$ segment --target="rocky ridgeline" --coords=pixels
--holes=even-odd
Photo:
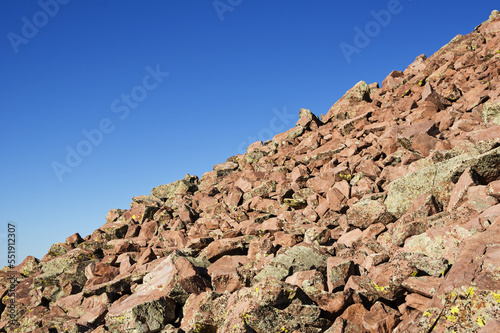
[[[129,210],[112,209],[106,217],[107,223],[83,239],[77,233],[67,238],[65,243],[55,243],[41,260],[28,256],[12,273],[6,269],[0,272],[1,328],[14,332],[228,332],[288,333],[387,332],[500,332],[500,15],[495,10],[489,19],[466,36],[458,35],[431,57],[419,56],[406,70],[390,72],[381,85],[358,82],[320,119],[306,109],[301,109],[296,127],[275,136],[271,141],[251,143],[244,155],[233,156],[200,177],[188,175],[181,180],[154,188],[150,194],[134,197]],[[8,327],[9,277],[14,273],[18,281],[15,298],[17,327]]]

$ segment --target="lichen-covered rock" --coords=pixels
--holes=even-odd
[[[491,181],[500,176],[500,148],[496,148],[483,154],[466,153],[442,162],[436,163],[422,168],[399,179],[392,182],[385,202],[388,211],[395,216],[399,218],[407,211],[414,199],[423,194],[430,193],[434,195],[438,202],[446,203],[454,184],[467,167],[471,167],[482,177]]]
[[[385,224],[391,223],[395,220],[393,215],[388,211],[384,203],[377,200],[366,199],[358,202],[352,206],[347,210],[347,215],[348,223],[353,226],[362,229],[366,229],[372,224],[380,223]]]
[[[255,281],[259,282],[266,278],[271,277],[279,280],[283,280],[288,276],[300,271],[308,270],[314,268],[324,272],[326,268],[327,256],[317,248],[311,245],[304,244],[302,245],[298,245],[291,248],[284,253],[276,256],[269,265],[265,266],[255,277]]]
[[[300,109],[296,126],[276,135],[273,140],[252,143],[243,155],[232,156],[199,178],[188,174],[183,179],[153,188],[150,195],[133,196],[129,210],[110,209],[104,225],[85,237],[75,234],[52,246],[41,260],[29,256],[18,267],[4,267],[0,272],[0,331],[47,333],[56,332],[264,333],[431,332],[498,332],[500,325],[500,243],[500,131],[498,104],[500,81],[500,13],[496,11],[469,35],[458,35],[432,56],[419,55],[405,71],[392,71],[379,86],[360,81],[330,108],[322,123],[310,110]],[[7,327],[11,314],[18,324]]]
[[[298,287],[269,277],[250,288],[243,288],[231,295],[209,292],[189,297],[184,308],[186,315],[182,320],[181,327],[185,332],[197,332],[208,331],[229,333],[230,332],[256,332],[260,333],[277,331],[288,332],[295,330],[307,330],[307,332],[322,332],[330,323],[327,319],[321,318],[321,309],[311,301],[309,297]]]
[[[170,198],[176,194],[184,194],[188,192],[192,192],[196,190],[197,186],[196,185],[185,180],[178,180],[169,184],[157,186],[151,190],[151,195],[157,198],[161,199],[166,200]]]
[[[490,123],[500,125],[500,99],[496,99],[498,100],[485,102],[483,106],[482,117],[484,122],[486,123]]]

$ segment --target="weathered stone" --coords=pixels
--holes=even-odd
[[[272,277],[279,280],[283,280],[288,276],[300,271],[311,270],[309,269],[314,268],[325,271],[326,267],[326,256],[317,248],[311,245],[303,244],[305,245],[295,246],[291,248],[284,253],[276,256],[271,262],[271,263],[262,269],[255,277],[255,281],[259,282],[268,277]]]
[[[333,292],[338,291],[337,289],[344,286],[348,279],[350,275],[354,274],[354,264],[352,261],[348,260],[338,257],[330,257],[327,261],[327,275],[328,291]]]
[[[238,267],[245,265],[248,260],[246,256],[223,256],[208,267],[208,274],[210,274],[212,286],[214,291],[222,293],[226,291],[233,292],[245,286],[243,277],[237,271]]]
[[[179,180],[165,185],[161,185],[156,187],[151,190],[151,195],[157,198],[165,200],[168,199],[177,194],[183,194],[195,191],[197,188],[196,184],[191,183],[185,180]]]
[[[386,206],[379,201],[366,199],[358,202],[351,207],[347,211],[347,218],[349,224],[361,229],[365,229],[372,224],[380,223],[387,224],[393,222],[394,218],[392,214],[388,212]]]
[[[391,308],[383,303],[378,301],[371,307],[369,312],[364,314],[362,318],[363,327],[370,332],[393,332],[393,330],[399,322],[399,312]]]
[[[431,193],[440,202],[445,202],[449,199],[450,193],[453,187],[453,180],[457,181],[460,175],[464,172],[467,167],[471,167],[483,178],[492,180],[500,176],[500,147],[482,154],[466,153],[442,162],[436,163],[418,170],[392,182],[385,203],[389,212],[399,218],[405,213],[415,198],[425,193]]]

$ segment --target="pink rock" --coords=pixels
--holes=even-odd
[[[485,210],[479,215],[479,219],[480,223],[484,226],[486,221],[489,223],[485,225],[492,224],[500,217],[500,204],[496,204],[496,205],[489,208]]]
[[[364,232],[360,229],[354,229],[342,235],[337,241],[338,244],[342,244],[348,247],[351,247],[359,241],[361,240],[363,233]]]
[[[489,208],[497,204],[498,200],[488,194],[488,189],[486,185],[478,185],[476,186],[472,186],[467,189],[467,201],[466,205],[472,208],[480,213]]]
[[[500,200],[500,180],[498,180],[496,181],[490,182],[488,185],[488,194],[493,197]]]

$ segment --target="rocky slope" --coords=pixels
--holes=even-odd
[[[320,119],[306,109],[301,109],[296,127],[275,136],[271,141],[251,144],[244,155],[233,156],[200,177],[189,175],[171,184],[156,186],[149,195],[134,196],[130,210],[112,209],[106,217],[107,223],[83,239],[77,233],[54,245],[41,260],[30,256],[12,270],[5,267],[0,273],[1,318],[0,330],[15,332],[225,332],[292,333],[393,332],[500,332],[500,15],[495,10],[488,20],[466,36],[459,35],[429,58],[420,55],[404,72],[392,71],[380,85],[358,82]],[[12,312],[14,325],[9,326]]]

